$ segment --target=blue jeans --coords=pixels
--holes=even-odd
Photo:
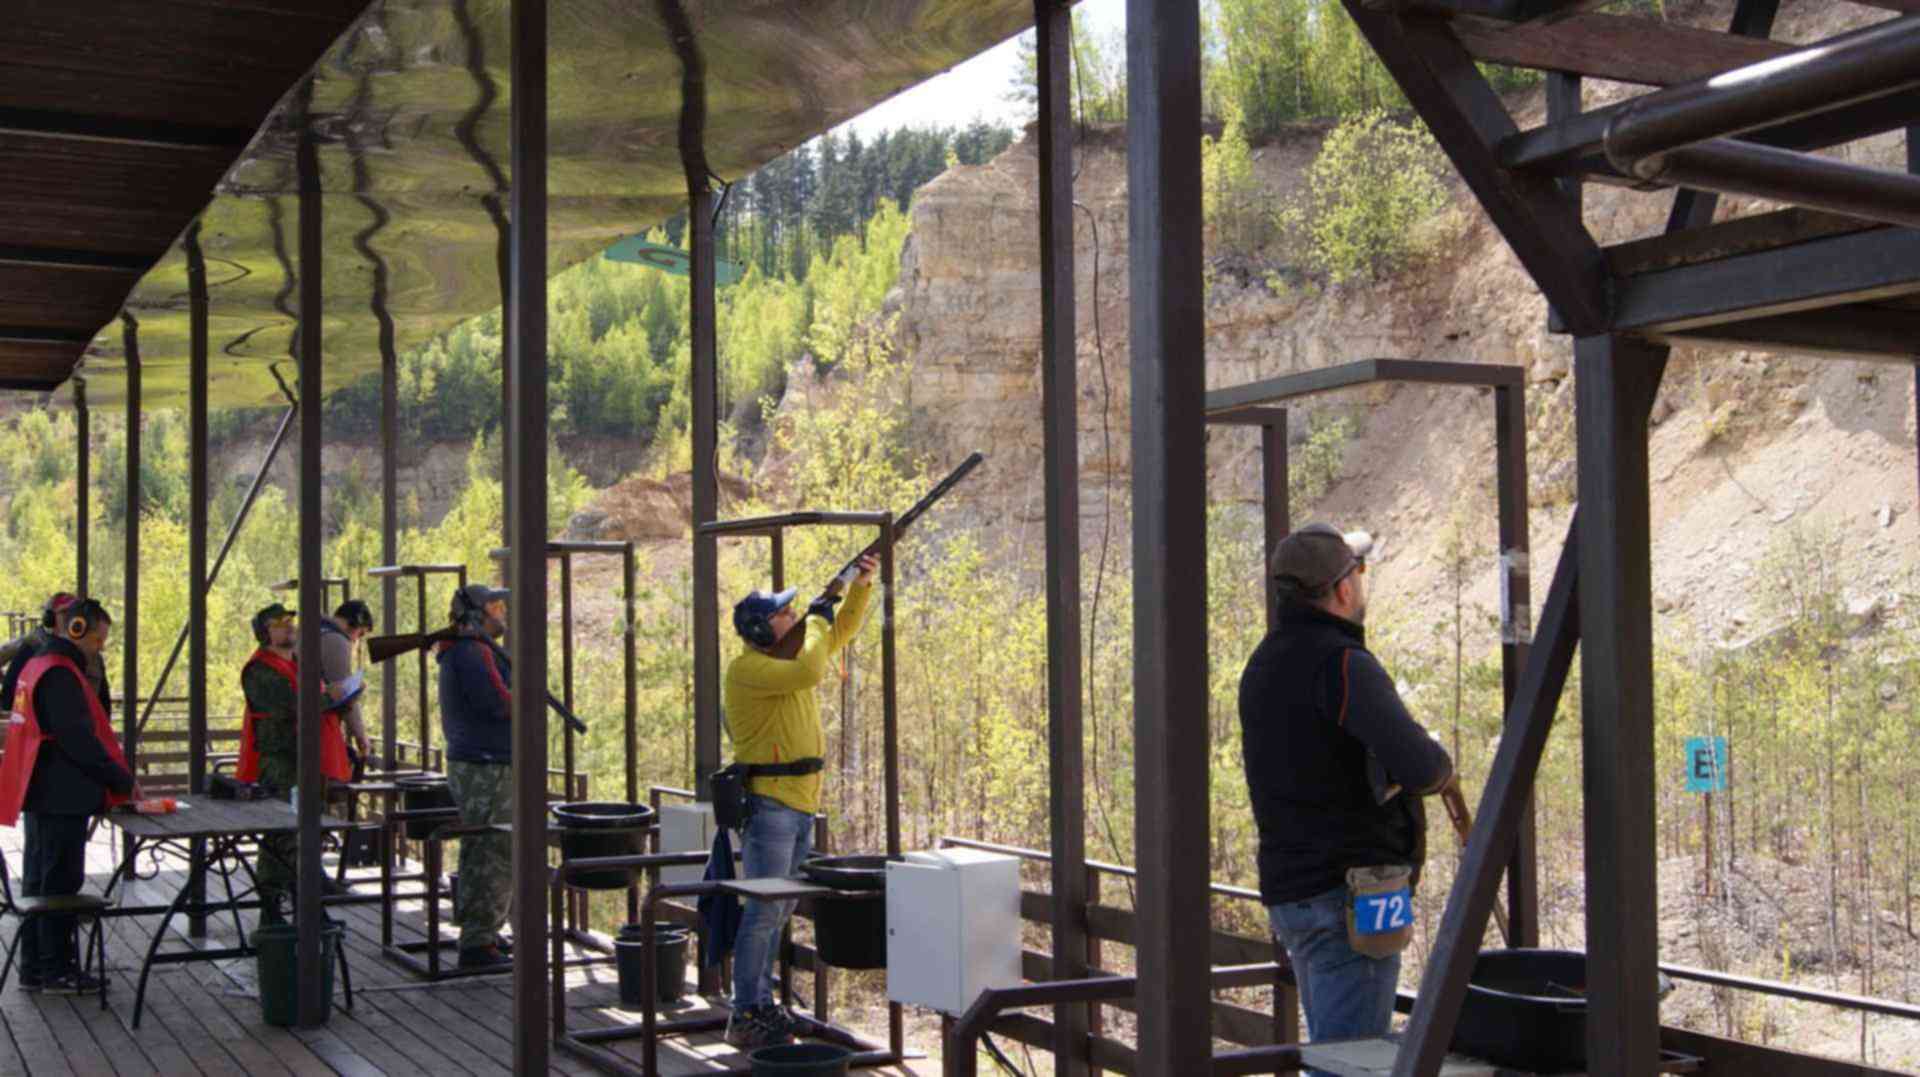
[[[1268,906],[1271,928],[1286,948],[1294,968],[1311,1042],[1380,1036],[1388,1030],[1394,1006],[1401,960],[1399,955],[1377,960],[1358,953],[1349,946],[1346,922],[1347,891],[1344,886],[1303,900]]]
[[[741,878],[790,877],[810,852],[814,817],[768,797],[751,795],[752,815],[743,832]],[[733,1006],[736,1010],[772,1003],[772,970],[783,928],[796,903],[745,900],[735,947],[733,974]]]

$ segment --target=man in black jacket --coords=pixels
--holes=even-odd
[[[454,594],[451,612],[459,637],[440,645],[438,684],[450,791],[466,824],[512,823],[512,792],[511,666],[506,651],[495,641],[504,634],[508,591],[471,583]],[[512,850],[510,834],[479,833],[462,836],[459,865],[459,897],[454,915],[460,926],[458,967],[465,971],[503,971],[513,966],[502,931],[509,917],[512,888]]]
[[[1425,854],[1425,813],[1418,797],[1439,792],[1455,779],[1447,752],[1412,719],[1385,670],[1364,645],[1366,559],[1374,544],[1364,533],[1344,534],[1326,524],[1312,524],[1288,536],[1277,548],[1270,567],[1281,597],[1276,624],[1250,658],[1240,682],[1239,703],[1245,768],[1259,835],[1260,886],[1274,932],[1286,947],[1296,972],[1312,1041],[1375,1036],[1387,1031],[1397,987],[1400,955],[1370,956],[1355,949],[1350,930],[1364,935],[1374,926],[1372,914],[1352,924],[1356,910],[1385,917],[1386,907],[1356,906],[1354,886],[1378,877],[1407,874],[1406,889],[1395,915],[1410,924],[1411,893]],[[1372,951],[1393,948],[1376,938],[1359,941]]]
[[[104,708],[78,671],[85,671],[105,646],[112,621],[98,601],[83,599],[62,607],[56,628],[20,676],[21,696],[46,739],[40,745],[22,803],[25,841],[21,895],[51,897],[78,893],[84,881],[88,818],[104,809],[109,794],[138,795],[134,779],[119,758],[117,746],[101,742]],[[77,968],[74,917],[47,915],[28,924],[21,942],[21,986],[28,991],[81,995],[99,990],[99,980]]]

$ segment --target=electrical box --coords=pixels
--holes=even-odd
[[[959,1015],[985,990],[1019,985],[1022,981],[1019,862],[1015,857],[963,848],[907,853],[904,860],[887,863],[886,902],[888,940],[887,987],[889,1000]]]
[[[711,802],[662,804],[659,821],[660,849],[663,853],[706,852],[711,850],[717,831]],[[705,869],[703,865],[662,867],[660,873],[661,883],[672,884],[702,881]]]

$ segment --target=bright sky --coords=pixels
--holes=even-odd
[[[1018,128],[1032,119],[1031,108],[1008,101],[1006,94],[1019,69],[1016,39],[1011,39],[974,58],[879,105],[842,126],[841,131],[857,130],[864,141],[884,130],[908,126],[942,125],[957,128],[980,116]],[[1074,8],[1075,23],[1104,37],[1124,28],[1125,0],[1081,0]]]

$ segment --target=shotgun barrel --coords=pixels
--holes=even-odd
[[[975,450],[909,509],[893,521],[891,539],[896,542],[926,511],[943,498],[986,459],[983,453]],[[820,597],[837,596],[843,592],[860,559],[880,551],[883,541],[876,539],[848,561],[825,586]],[[803,616],[775,645],[771,652],[776,657],[791,659],[797,657],[806,639],[806,620]]]
[[[453,626],[430,633],[399,634],[380,637],[370,637],[367,641],[370,662],[378,663],[431,646],[437,643],[458,638],[458,632]],[[589,727],[560,702],[549,690],[546,694],[548,707],[558,715],[578,734],[585,735]]]

